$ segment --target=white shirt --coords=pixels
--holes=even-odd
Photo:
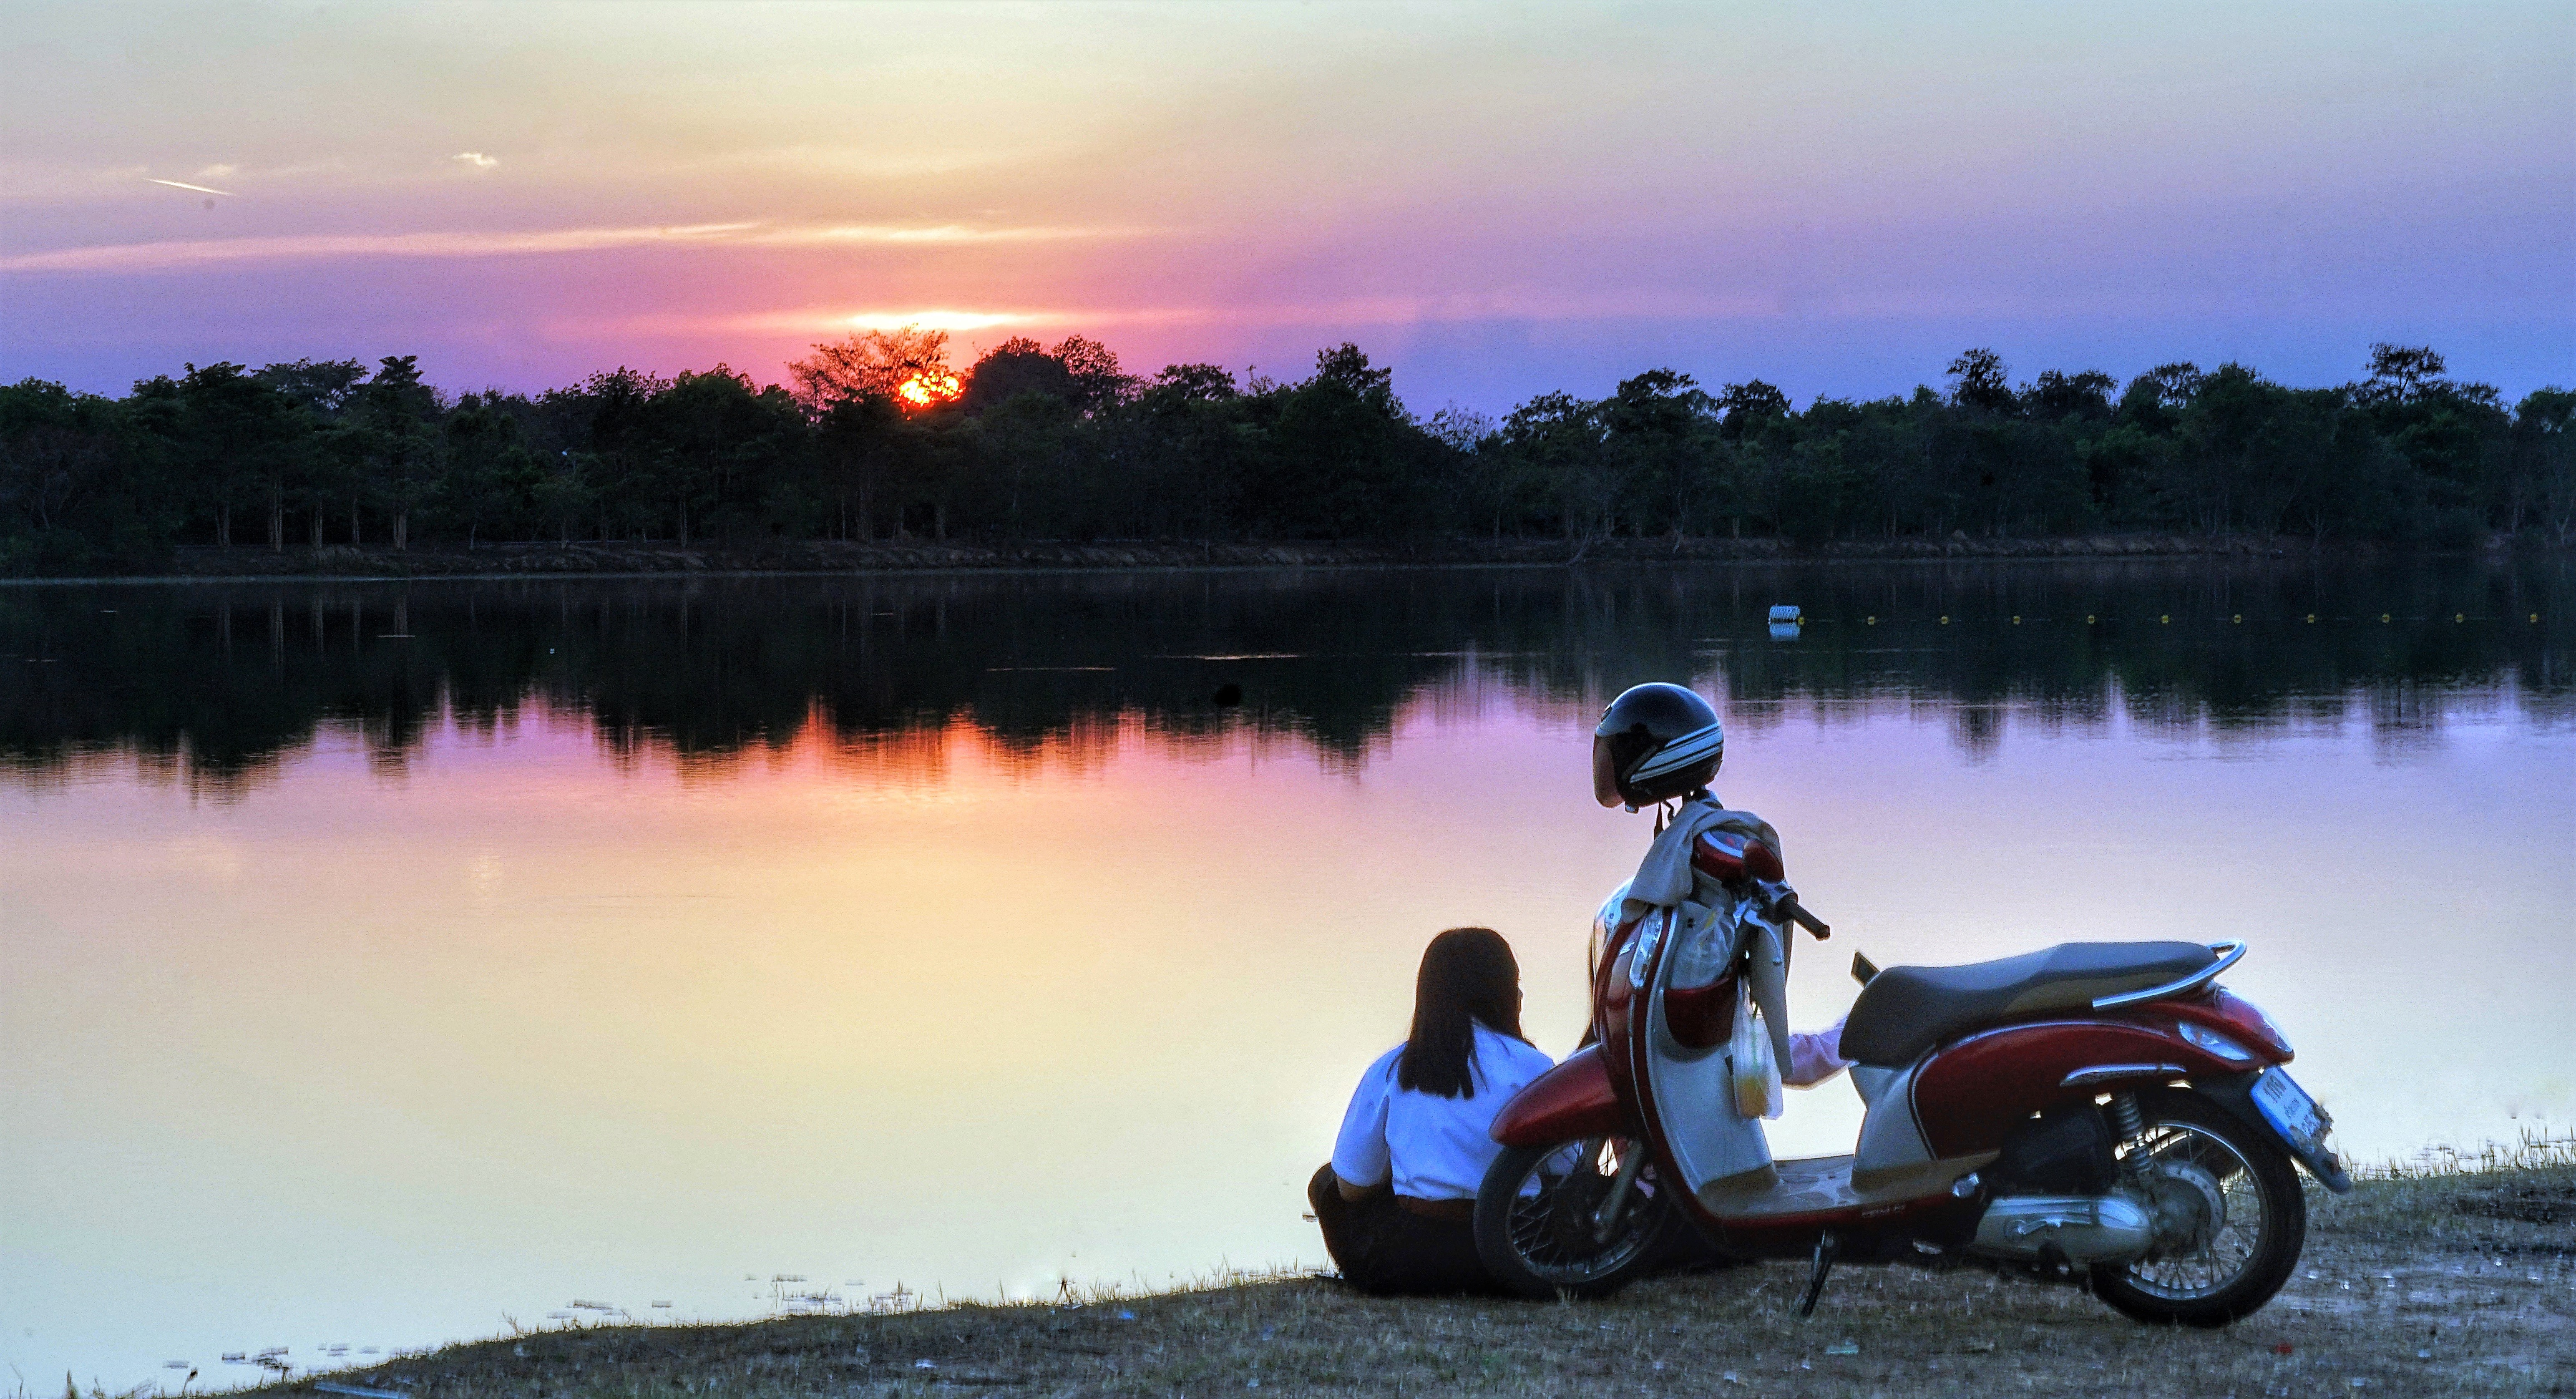
[[[1331,1162],[1336,1178],[1356,1186],[1377,1186],[1392,1177],[1396,1194],[1427,1200],[1472,1199],[1501,1147],[1488,1136],[1492,1120],[1518,1091],[1554,1065],[1547,1053],[1478,1023],[1470,1068],[1475,1095],[1449,1098],[1400,1087],[1397,1076],[1403,1043],[1383,1054],[1362,1075],[1337,1138]]]

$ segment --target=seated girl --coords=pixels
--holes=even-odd
[[[1481,1265],[1472,1237],[1473,1202],[1484,1175],[1502,1148],[1489,1137],[1492,1119],[1517,1092],[1552,1066],[1551,1058],[1522,1037],[1517,963],[1507,942],[1491,929],[1462,926],[1435,936],[1420,963],[1411,1034],[1362,1073],[1328,1163],[1310,1180],[1309,1199],[1330,1253],[1346,1280],[1371,1293],[1450,1294],[1499,1290]],[[1822,1033],[1795,1033],[1784,1081],[1805,1088],[1840,1071],[1840,1021]],[[1717,1262],[1718,1256],[1694,1237],[1675,1240],[1674,1265]]]
[[[1520,1089],[1552,1066],[1551,1058],[1524,1039],[1520,1027],[1521,994],[1516,961],[1506,940],[1489,928],[1465,927],[1446,930],[1431,941],[1420,965],[1410,1036],[1368,1066],[1351,1100],[1330,1163],[1315,1173],[1308,1193],[1328,1250],[1348,1281],[1372,1293],[1456,1293],[1494,1290],[1472,1239],[1472,1203],[1486,1171],[1501,1148],[1488,1135],[1493,1117]]]

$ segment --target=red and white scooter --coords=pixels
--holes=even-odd
[[[1774,851],[1760,840],[1713,830],[1693,842],[1692,864],[1736,895],[1734,908],[1700,917],[1663,909],[1618,925],[1623,889],[1606,903],[1593,941],[1593,1042],[1523,1090],[1499,1112],[1491,1133],[1505,1148],[1483,1181],[1473,1217],[1481,1257],[1504,1284],[1531,1297],[1605,1294],[1656,1264],[1670,1229],[1693,1227],[1723,1254],[1748,1259],[1812,1258],[1813,1273],[1799,1310],[1810,1312],[1835,1262],[1978,1263],[2083,1281],[2113,1307],[2144,1320],[2218,1326],[2260,1308],[2292,1273],[2303,1243],[2304,1201],[2294,1162],[2339,1194],[2351,1184],[2325,1142],[2330,1119],[2282,1070],[2293,1050],[2259,1009],[2214,983],[2245,952],[2242,943],[2067,944],[1994,962],[1878,970],[1854,958],[1863,989],[1840,1038],[1867,1113],[1852,1155],[1774,1162],[1734,1108],[1728,1048],[1756,947],[1787,948],[1793,923],[1822,938],[1828,929],[1799,905]]]

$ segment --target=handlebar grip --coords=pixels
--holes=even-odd
[[[1807,910],[1793,898],[1782,900],[1779,910],[1818,939],[1824,940],[1830,937],[1830,926]]]

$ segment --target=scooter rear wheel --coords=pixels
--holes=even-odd
[[[1473,1228],[1480,1259],[1499,1284],[1515,1294],[1535,1299],[1606,1296],[1649,1270],[1664,1252],[1662,1244],[1674,1217],[1650,1165],[1639,1170],[1606,1222],[1601,1213],[1616,1188],[1620,1163],[1646,1146],[1637,1139],[1592,1137],[1537,1147],[1506,1148],[1487,1171],[1476,1201]]]
[[[2094,1293],[2113,1307],[2139,1320],[2207,1327],[2223,1326],[2262,1307],[2288,1279],[2304,1246],[2305,1200],[2297,1173],[2286,1152],[2266,1134],[2196,1094],[2170,1091],[2139,1094],[2144,1130],[2137,1141],[2123,1145],[2128,1158],[2146,1152],[2145,1172],[2159,1234],[2157,1247],[2145,1257],[2125,1263],[2095,1265],[2090,1275]]]

